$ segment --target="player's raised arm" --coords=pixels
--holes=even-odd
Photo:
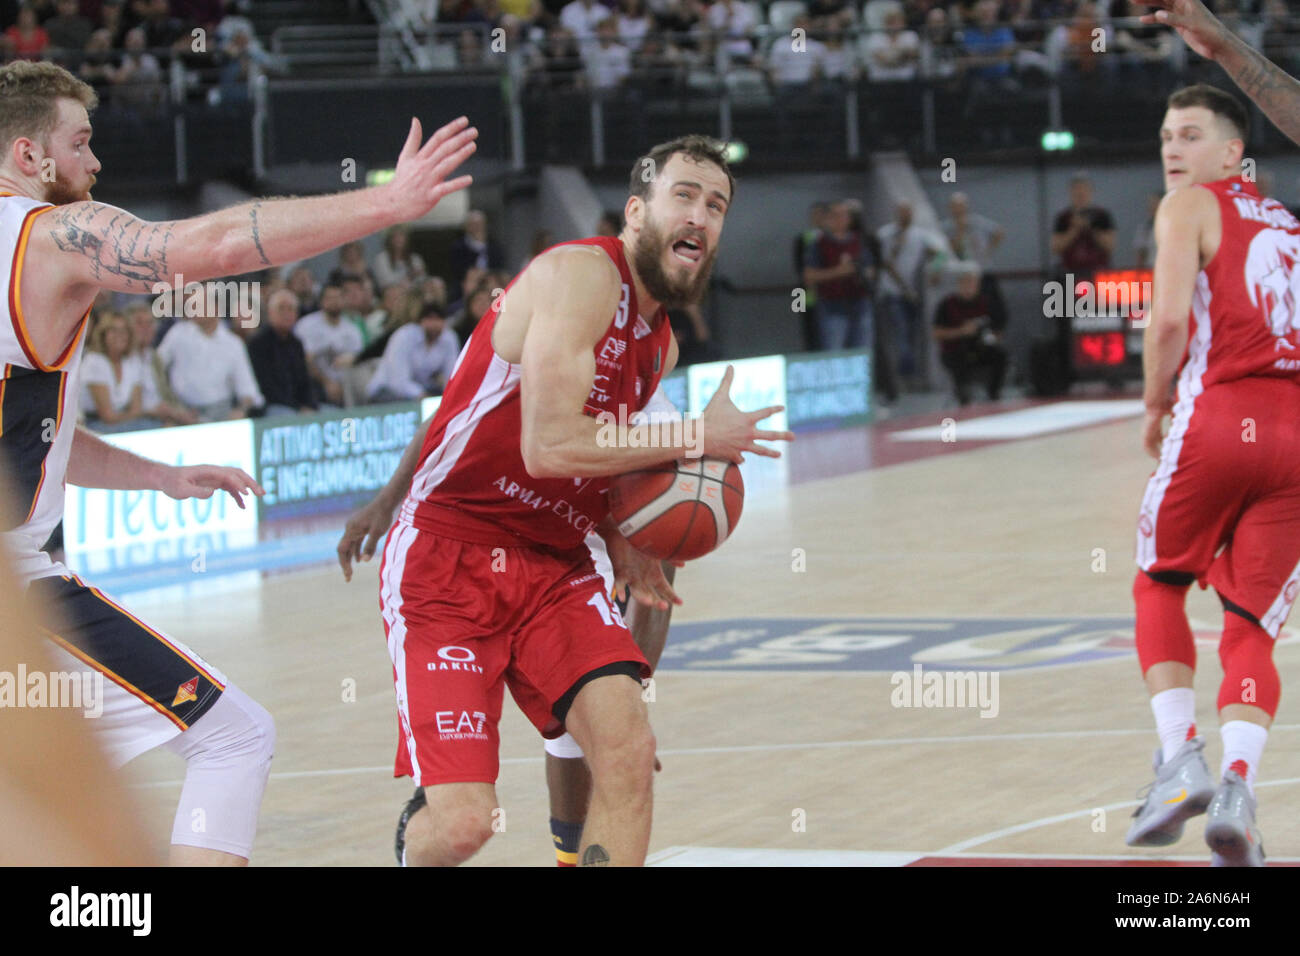
[[[242,273],[307,258],[392,225],[424,216],[443,196],[470,185],[470,177],[446,178],[474,152],[477,132],[463,116],[441,128],[423,146],[420,123],[414,119],[392,180],[380,186],[316,197],[256,200],[186,220],[147,222],[117,207],[91,201],[70,203],[35,218],[31,241],[45,268],[54,269],[53,278],[65,288],[105,288],[124,293],[151,293],[156,283],[171,284],[177,274],[187,282]]]
[[[1229,75],[1279,129],[1294,142],[1300,145],[1300,83],[1229,29],[1210,12],[1200,0],[1138,0],[1145,5],[1157,8],[1155,12],[1142,17],[1144,22],[1155,22],[1173,27],[1195,52],[1220,64]]]

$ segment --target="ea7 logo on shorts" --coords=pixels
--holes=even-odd
[[[474,652],[470,649],[458,646],[448,646],[440,648],[437,652],[438,661],[432,661],[427,664],[428,671],[460,671],[483,674],[483,667],[475,663],[476,658]]]
[[[485,713],[477,711],[472,712],[460,711],[437,711],[436,716],[437,728],[441,739],[459,740],[464,739],[488,739],[483,729],[486,721]]]

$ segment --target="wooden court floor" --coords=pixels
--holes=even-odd
[[[1155,732],[1132,652],[1103,661],[1001,671],[996,717],[968,708],[896,707],[891,673],[842,670],[662,669],[650,709],[664,768],[656,780],[652,859],[678,856],[688,847],[771,851],[758,862],[791,860],[778,851],[856,851],[939,856],[1025,854],[1059,858],[1209,858],[1194,820],[1180,844],[1161,850],[1129,850],[1122,841],[1138,788],[1150,782]],[[678,623],[737,618],[897,618],[902,631],[910,619],[1131,617],[1134,521],[1151,462],[1141,452],[1136,418],[1081,429],[965,450],[960,439],[933,457],[786,486],[747,476],[752,492],[736,534],[720,551],[680,571]],[[377,561],[344,584],[337,567],[292,573],[205,594],[142,596],[125,602],[147,620],[190,644],[274,714],[279,743],[253,858],[260,865],[392,865],[393,824],[411,785],[390,776],[396,736],[391,674],[377,611]],[[507,824],[470,865],[552,865],[540,739],[506,697],[498,794]],[[1290,811],[1300,790],[1300,725],[1291,690],[1300,682],[1300,655],[1289,632],[1276,649],[1284,696],[1261,769],[1259,822],[1270,859],[1300,857],[1300,823]],[[162,845],[169,832],[184,765],[170,754],[154,752],[128,767]],[[1198,643],[1198,720],[1215,773],[1220,751],[1213,701],[1221,673],[1212,637]],[[1212,633],[1222,619],[1214,594],[1193,589],[1188,609],[1198,629]],[[870,441],[864,428],[834,436],[843,447]]]

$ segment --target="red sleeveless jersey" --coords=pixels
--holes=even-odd
[[[462,541],[510,546],[576,547],[609,513],[605,495],[609,478],[533,478],[525,469],[521,448],[520,365],[509,363],[495,353],[490,340],[504,295],[496,297],[460,355],[422,449],[420,462],[398,519],[419,528]],[[669,349],[671,328],[662,308],[649,323],[639,317],[634,283],[618,237],[599,237],[560,244],[597,246],[605,250],[619,270],[622,283],[621,297],[604,335],[595,346],[596,376],[583,410],[590,417],[606,411],[622,420],[644,407],[658,385]]]
[[[1236,177],[1200,185],[1218,198],[1223,233],[1217,254],[1197,277],[1192,306],[1189,340],[1178,379],[1179,397],[1194,397],[1209,386],[1250,376],[1285,378],[1300,382],[1300,223],[1278,200],[1260,197],[1252,183]]]

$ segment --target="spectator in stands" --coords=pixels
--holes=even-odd
[[[288,278],[288,286],[298,299],[299,303],[299,316],[305,315],[319,308],[319,297],[316,290],[316,284],[314,276],[306,266],[298,266],[292,270]]]
[[[214,32],[223,17],[225,6],[234,6],[220,0],[170,0],[170,11],[172,15],[186,22],[188,26],[201,28],[208,33]]]
[[[473,289],[459,312],[449,314],[450,320],[461,341],[468,341],[479,321],[492,305],[492,288],[487,282],[482,282]]]
[[[617,210],[605,210],[596,222],[595,235],[601,237],[616,237],[622,232],[623,220],[621,211]]]
[[[126,317],[132,329],[133,353],[143,368],[142,391],[143,406],[147,414],[167,424],[195,424],[198,420],[197,415],[181,403],[171,388],[166,371],[156,349],[158,338],[158,320],[148,302],[136,301],[126,308]]]
[[[85,45],[77,71],[78,77],[93,87],[102,102],[108,99],[107,91],[117,73],[112,46],[112,38],[108,30],[100,29],[93,32]]]
[[[996,278],[991,270],[993,256],[1005,237],[1005,232],[999,224],[988,218],[971,212],[968,198],[965,193],[957,192],[949,200],[950,218],[943,221],[941,226],[955,259],[974,263],[979,266],[982,274],[981,289],[1001,309],[1005,312],[1005,304]]]
[[[951,374],[959,403],[965,407],[971,400],[971,387],[977,376],[984,375],[989,399],[995,401],[999,399],[1007,363],[1007,354],[1000,341],[1007,322],[1005,313],[981,288],[980,269],[973,261],[959,265],[956,291],[942,299],[936,309],[934,318],[933,339],[939,344],[941,361]]]
[[[69,69],[75,71],[81,59],[81,53],[86,46],[94,29],[93,23],[87,18],[80,15],[78,0],[57,0],[56,6],[57,14],[42,25],[49,39],[49,54],[52,59]]]
[[[597,25],[612,15],[610,9],[595,0],[572,0],[560,10],[559,22],[578,42],[580,46],[586,47],[594,43]]]
[[[99,28],[107,30],[112,40],[111,46],[115,49],[120,47],[126,27],[123,16],[125,8],[125,0],[104,0],[99,9],[98,20]]]
[[[139,25],[144,31],[146,48],[152,50],[169,49],[189,54],[191,47],[191,38],[183,21],[171,15],[168,0],[145,0],[136,7],[143,6],[144,13]]]
[[[459,339],[448,326],[440,305],[431,302],[423,304],[416,323],[409,323],[394,331],[385,349],[382,359],[367,388],[367,399],[372,402],[390,402],[416,399],[440,394],[450,376],[460,349]]]
[[[555,235],[548,229],[539,229],[534,232],[527,256],[516,271],[517,273],[523,270],[532,259],[556,244]],[[597,235],[603,234],[597,231]]]
[[[320,310],[301,317],[293,330],[302,342],[310,374],[315,384],[315,395],[318,404],[343,405],[345,396],[343,386],[346,372],[364,348],[361,332],[354,323],[343,320],[343,292],[337,285],[329,284],[322,290]]]
[[[819,33],[821,49],[817,52],[817,64],[823,83],[838,85],[856,82],[860,72],[854,47],[845,42],[845,30],[836,24],[833,18],[822,22],[828,26]]]
[[[223,20],[224,31],[219,35],[221,64],[217,101],[224,104],[241,103],[249,100],[249,77],[255,66],[262,69],[273,67],[273,59],[257,42],[252,26],[239,23],[226,25]]]
[[[460,68],[470,70],[476,70],[482,68],[485,64],[482,36],[477,29],[465,29],[460,31],[457,37],[457,62]]]
[[[391,332],[400,322],[394,322],[405,298],[412,293],[413,286],[405,280],[400,280],[385,288],[377,307],[367,315],[365,321],[367,333],[366,337],[367,345],[358,361],[363,360],[368,357],[377,339]],[[383,354],[381,349],[376,355]],[[409,317],[402,316],[403,320]]]
[[[617,90],[632,72],[631,51],[617,40],[618,23],[611,17],[603,20],[596,27],[597,42],[586,49],[585,60],[588,73],[589,85],[592,90],[608,93]]]
[[[422,302],[436,302],[446,307],[448,298],[447,284],[440,276],[427,276],[420,282],[419,289]]]
[[[339,286],[348,275],[368,279],[373,285],[378,285],[366,262],[364,246],[360,240],[347,243],[340,247],[338,264],[331,272],[328,277],[328,284]]]
[[[315,411],[317,406],[302,342],[293,332],[298,319],[298,301],[289,289],[281,289],[271,294],[266,305],[268,320],[248,344],[248,353],[257,382],[266,403],[265,415],[269,417]]]
[[[900,4],[894,4],[883,13],[883,30],[871,32],[866,38],[863,48],[863,59],[866,64],[868,77],[871,82],[901,82],[916,80],[920,56],[920,42],[916,33],[905,28],[903,9]]]
[[[1092,183],[1086,174],[1078,173],[1072,177],[1070,184],[1070,206],[1056,216],[1051,241],[1052,253],[1059,258],[1061,272],[1072,274],[1078,279],[1090,279],[1095,271],[1109,267],[1116,237],[1114,221],[1110,213],[1092,202],[1093,194]]]
[[[1016,87],[1012,74],[1012,61],[1016,47],[1014,35],[1009,26],[998,22],[998,0],[979,0],[975,7],[975,23],[962,31],[962,41],[969,76],[976,86],[975,92],[990,95]]]
[[[12,45],[13,55],[20,59],[36,60],[41,58],[49,46],[49,36],[39,25],[35,8],[29,4],[25,4],[19,8],[16,23],[8,28],[4,33]]]
[[[422,309],[428,302],[444,306],[444,300],[433,298],[426,298],[420,288],[413,287],[406,289],[402,295],[397,294],[401,286],[394,286],[387,290],[384,299],[384,317],[382,326],[378,335],[372,339],[357,359],[357,365],[370,360],[381,358],[392,334],[399,328],[416,321]]]
[[[126,32],[124,39],[125,48],[118,67],[110,75],[110,80],[113,85],[112,101],[115,108],[145,116],[155,115],[163,104],[164,96],[162,69],[157,59],[145,49],[146,38],[143,30],[137,28]]]
[[[365,317],[374,309],[374,296],[368,279],[353,275],[345,275],[340,284],[342,295],[342,309],[344,321],[353,323],[362,335],[363,349],[370,339]]]
[[[162,421],[150,417],[145,409],[143,389],[147,369],[132,351],[132,332],[128,320],[119,312],[109,311],[99,315],[83,358],[82,375],[84,394],[83,401],[90,425],[101,432],[162,426]]]
[[[1118,53],[1121,71],[1125,77],[1140,83],[1147,83],[1158,89],[1164,84],[1166,75],[1177,67],[1180,56],[1180,45],[1175,32],[1154,24],[1146,25],[1140,23],[1139,18],[1148,11],[1133,0],[1111,0],[1110,15],[1114,29],[1114,51]]]
[[[708,7],[706,22],[714,44],[720,43],[729,61],[734,64],[750,64],[753,60],[755,51],[753,38],[760,27],[752,6],[739,0],[716,0]]]
[[[804,348],[808,351],[815,351],[821,348],[816,307],[817,302],[816,283],[806,282],[806,270],[810,265],[814,254],[814,248],[819,241],[830,210],[830,203],[818,201],[812,204],[809,211],[809,228],[798,234],[794,242],[794,252],[795,274],[804,291],[804,309],[801,315],[801,331]]]
[[[551,92],[582,90],[585,86],[585,70],[578,43],[572,32],[560,25],[556,25],[547,30],[544,43],[539,45],[530,65],[530,84]]]
[[[247,417],[252,410],[262,407],[264,402],[254,376],[245,345],[216,314],[216,310],[208,308],[196,318],[178,320],[166,334],[158,348],[158,354],[167,373],[172,388],[181,402],[196,414],[201,421],[231,420]],[[210,302],[215,296],[205,294],[204,299]]]
[[[922,302],[923,276],[947,250],[944,238],[914,224],[912,204],[900,200],[895,207],[895,220],[879,229],[877,235],[882,251],[880,290],[898,374],[906,376],[914,374],[917,368],[916,355],[916,339],[918,332],[918,311]]]
[[[776,36],[767,56],[767,74],[775,93],[782,98],[801,99],[807,96],[819,74],[819,67],[825,48],[821,42],[810,35],[811,23],[809,16],[800,13],[791,20],[791,34]]]
[[[850,210],[843,201],[831,205],[815,242],[811,244],[804,269],[805,286],[816,290],[818,328],[821,347],[828,350],[866,347],[873,339],[871,294],[879,264],[873,246],[851,230]]]
[[[920,36],[920,75],[928,80],[941,82],[946,89],[956,88],[960,82],[960,57],[958,41],[950,24],[947,10],[942,7],[934,7],[927,13],[924,28]]]
[[[1114,55],[1115,47],[1107,27],[1102,25],[1095,5],[1086,2],[1079,5],[1069,24],[1060,24],[1049,35],[1046,46],[1047,59],[1059,79],[1073,92],[1087,91],[1091,95],[1100,95],[1106,91],[1097,84],[1107,82],[1119,60]]]
[[[453,244],[449,252],[450,274],[455,285],[451,291],[453,298],[460,298],[463,293],[461,281],[470,267],[485,269],[497,269],[504,266],[504,258],[498,245],[489,235],[486,216],[480,210],[470,210],[466,217],[462,234]]]
[[[374,259],[372,270],[381,292],[397,282],[402,281],[409,283],[422,279],[426,273],[426,266],[423,258],[410,247],[410,228],[404,224],[391,228],[386,234],[383,247]]]
[[[617,34],[620,41],[634,53],[640,48],[645,36],[651,30],[652,22],[646,11],[644,0],[618,0]]]

